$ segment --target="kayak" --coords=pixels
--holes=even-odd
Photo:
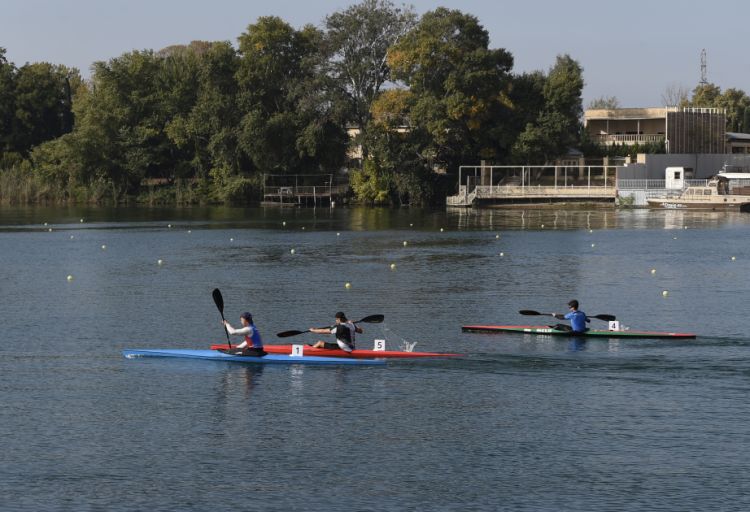
[[[302,347],[303,354],[306,356],[320,356],[342,358],[353,358],[357,359],[368,358],[423,358],[456,357],[461,356],[461,354],[453,353],[418,352],[378,350],[364,350],[356,349],[350,353],[340,349],[332,349],[316,348],[306,345],[297,345]],[[291,354],[295,345],[287,344],[285,345],[264,345],[264,350],[269,353],[276,354]],[[215,344],[211,346],[211,350],[226,349],[228,344]]]
[[[297,356],[270,354],[262,357],[230,355],[213,350],[160,349],[127,349],[122,351],[125,358],[148,357],[164,357],[198,359],[241,363],[264,364],[297,364],[320,365],[384,365],[386,361],[373,359],[350,359],[329,357]]]
[[[543,335],[585,337],[618,338],[652,338],[675,339],[692,339],[697,337],[694,333],[661,332],[628,330],[611,331],[609,330],[590,330],[583,333],[578,333],[574,334],[570,331],[560,330],[547,326],[509,325],[467,325],[462,327],[462,331],[467,332],[482,332],[489,333],[506,332]]]

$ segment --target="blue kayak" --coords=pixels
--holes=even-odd
[[[337,357],[295,356],[275,354],[269,354],[262,357],[230,355],[213,350],[167,349],[127,349],[122,351],[125,358],[146,357],[165,357],[199,359],[242,363],[261,364],[296,364],[319,365],[384,365],[386,361],[375,359],[349,359]]]

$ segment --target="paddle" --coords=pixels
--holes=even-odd
[[[215,288],[212,293],[213,299],[221,315],[222,321],[226,321],[225,320],[223,312],[224,308],[224,303],[222,295],[219,289]],[[225,334],[227,339],[229,351],[232,347],[229,338],[228,331],[225,324],[224,326]]]
[[[555,316],[551,313],[542,313],[537,311],[531,310],[521,310],[518,312],[522,315],[541,316]],[[616,316],[607,314],[598,314],[600,315],[587,316],[587,318],[594,318],[605,321],[612,321],[616,320]]]
[[[353,322],[354,324],[361,323],[380,323],[384,321],[384,315],[370,315],[360,320]],[[296,330],[291,330],[278,333],[277,336],[281,338],[293,336],[310,332],[310,329],[302,331]],[[331,326],[319,327],[322,329],[331,328]]]

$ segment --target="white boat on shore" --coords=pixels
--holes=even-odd
[[[678,197],[665,196],[646,199],[650,208],[672,209],[691,209],[735,211],[750,212],[750,187],[740,187],[730,188],[730,180],[728,176],[719,174],[711,178],[705,186],[687,186]]]

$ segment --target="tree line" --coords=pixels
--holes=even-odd
[[[7,202],[89,202],[130,200],[177,203],[257,202],[262,173],[287,174],[348,173],[356,198],[364,202],[420,205],[439,204],[454,183],[459,164],[547,163],[581,142],[583,69],[571,56],[561,54],[546,72],[513,73],[513,55],[506,49],[490,48],[488,33],[474,15],[442,7],[418,17],[411,8],[394,6],[389,0],[366,0],[327,16],[320,27],[309,25],[296,29],[279,17],[260,17],[239,36],[236,43],[195,41],[158,50],[133,51],[94,65],[87,81],[73,68],[43,62],[14,66],[0,47],[0,200]],[[350,159],[352,147],[361,148],[362,160]]]

